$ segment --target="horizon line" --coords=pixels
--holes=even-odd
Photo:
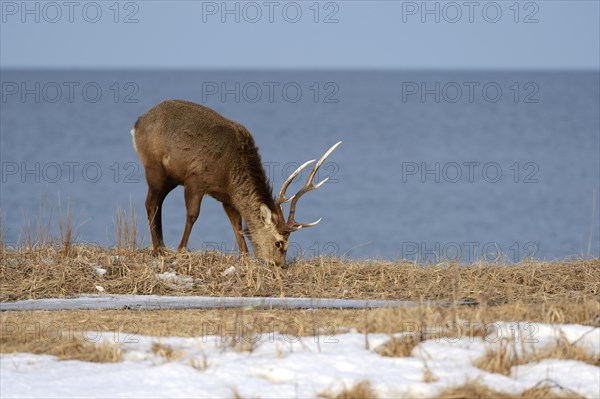
[[[171,71],[197,72],[201,71],[210,72],[225,72],[250,71],[254,72],[269,71],[333,72],[360,72],[365,71],[388,72],[425,72],[454,71],[458,72],[467,71],[508,72],[595,72],[600,73],[600,66],[588,67],[510,67],[506,68],[484,67],[285,67],[261,67],[251,66],[247,67],[189,66],[154,66],[150,67],[142,66],[27,66],[4,66],[0,65],[0,73],[4,71],[61,71],[65,70],[80,71]]]

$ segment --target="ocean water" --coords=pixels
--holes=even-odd
[[[276,192],[285,178],[299,163],[319,157],[333,142],[344,141],[318,173],[320,178],[330,177],[329,183],[301,198],[296,219],[309,222],[323,216],[319,226],[292,234],[289,256],[339,255],[354,258],[408,259],[426,263],[452,258],[466,262],[481,258],[514,262],[530,257],[552,259],[574,256],[600,256],[600,158],[599,81],[598,72],[368,71],[32,71],[11,70],[1,72],[0,135],[1,180],[0,203],[4,241],[11,243],[24,240],[24,228],[38,219],[45,223],[70,209],[79,241],[114,245],[116,207],[134,205],[138,217],[139,239],[147,246],[150,242],[144,204],[147,189],[144,174],[128,134],[138,116],[163,99],[178,98],[199,102],[244,125],[252,132]],[[206,248],[235,251],[235,239],[220,203],[206,196],[189,242],[192,249]],[[162,210],[166,244],[176,248],[184,228],[185,210],[181,187],[169,194]],[[288,191],[301,187],[299,180]]]

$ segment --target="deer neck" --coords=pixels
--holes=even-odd
[[[238,189],[233,194],[232,201],[234,206],[240,213],[250,230],[252,231],[261,226],[262,222],[260,215],[260,206],[263,202],[273,213],[277,212],[271,189],[268,182],[261,179],[253,179],[248,177],[238,185]]]

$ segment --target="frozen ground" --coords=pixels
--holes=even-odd
[[[487,373],[473,366],[474,360],[483,355],[487,345],[495,345],[492,338],[472,338],[429,340],[415,347],[412,357],[402,358],[383,357],[373,350],[390,337],[383,334],[368,334],[368,349],[365,334],[350,332],[337,335],[299,338],[272,332],[246,338],[245,347],[252,347],[252,351],[238,351],[215,335],[193,338],[172,337],[162,338],[133,335],[105,335],[100,337],[88,332],[87,338],[119,342],[123,351],[120,363],[89,363],[78,361],[61,361],[51,356],[20,353],[0,356],[1,398],[32,397],[57,398],[84,397],[232,397],[235,389],[242,397],[278,398],[297,397],[313,397],[323,392],[337,392],[362,380],[369,380],[379,397],[432,397],[442,388],[477,379],[486,386],[513,393],[519,393],[544,380],[549,380],[589,398],[600,397],[600,368],[577,361],[548,359],[538,363],[513,367],[510,376]],[[561,331],[570,342],[576,341],[600,357],[600,329],[577,325],[547,325],[535,323],[536,329],[523,328],[517,339],[537,342],[524,344],[541,347],[554,341]],[[183,354],[179,359],[170,361],[152,351],[152,345],[157,342],[173,348]],[[515,331],[515,324],[500,324],[499,334],[508,337],[510,327]],[[426,366],[430,369],[435,382],[424,382]]]
[[[21,311],[30,310],[35,310],[114,309],[132,309],[145,310],[168,309],[215,309],[238,308],[273,309],[277,308],[296,309],[313,309],[324,308],[343,309],[388,308],[401,306],[408,307],[414,307],[420,304],[413,301],[389,300],[370,300],[323,298],[293,298],[253,297],[226,297],[182,296],[101,294],[93,295],[88,294],[69,298],[58,298],[36,299],[0,303],[0,311],[13,310]],[[439,306],[449,306],[449,302],[433,301],[428,301],[424,303]]]

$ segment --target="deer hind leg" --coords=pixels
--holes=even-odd
[[[145,205],[146,207],[153,246],[153,250],[155,254],[159,254],[164,247],[162,224],[162,205],[168,193],[174,189],[177,186],[163,179],[156,178],[158,179],[148,180],[149,189]]]
[[[228,204],[223,204],[224,209],[231,223],[235,236],[239,249],[240,254],[248,253],[248,249],[244,237],[242,227],[242,218],[239,212],[232,206]]]
[[[184,192],[186,207],[186,223],[182,239],[180,245],[179,243],[178,252],[186,251],[185,250],[187,246],[190,234],[193,226],[199,215],[200,211],[200,207],[202,199],[204,193],[194,189],[190,186],[184,186]]]

